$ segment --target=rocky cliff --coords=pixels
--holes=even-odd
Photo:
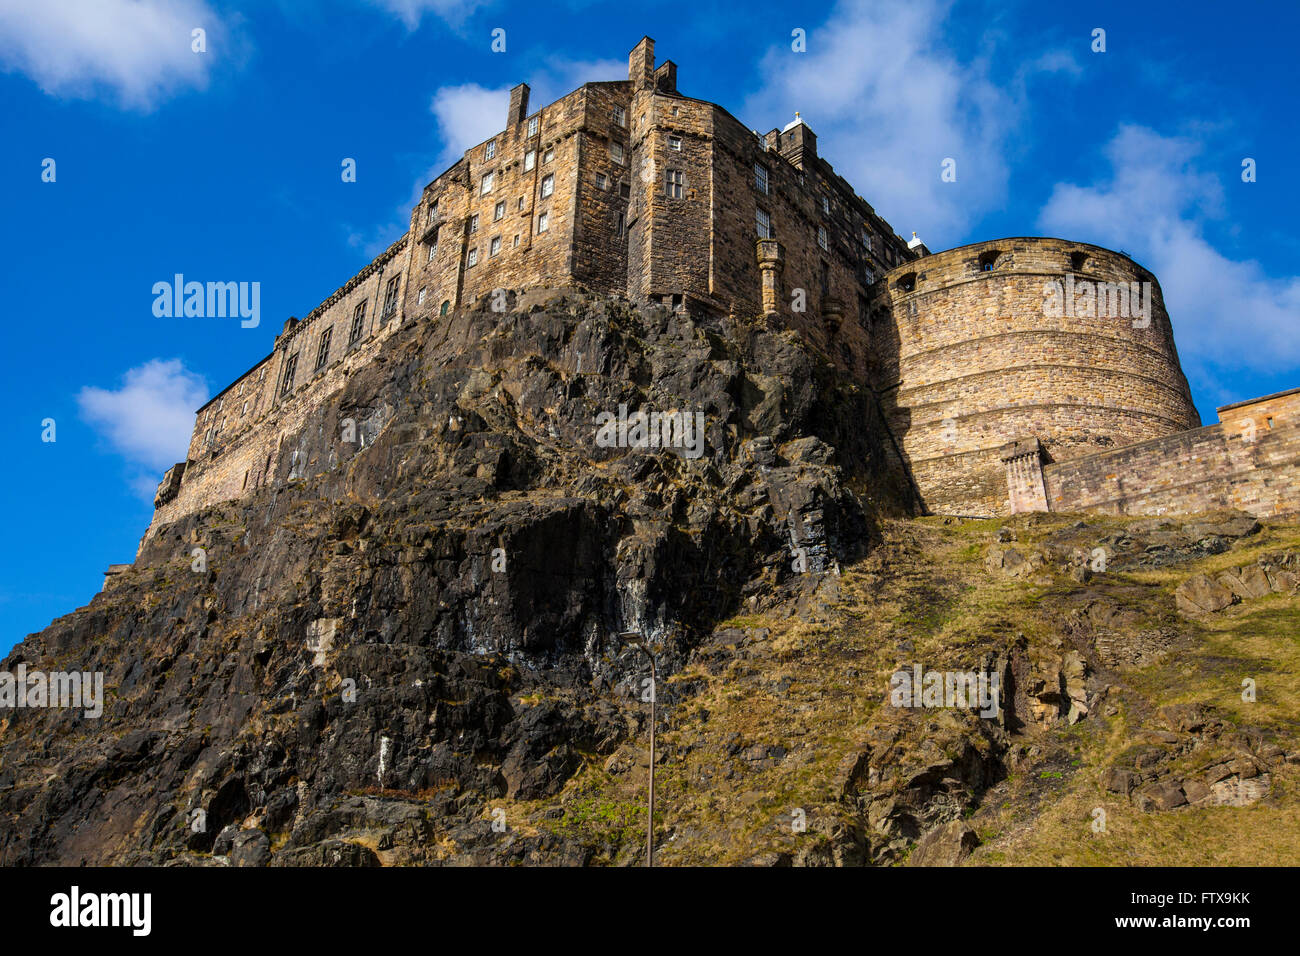
[[[790,333],[692,318],[573,291],[512,296],[505,314],[481,308],[404,330],[282,443],[280,480],[254,494],[167,525],[143,543],[136,564],[91,603],[15,647],[3,669],[103,671],[108,701],[97,720],[71,710],[13,710],[0,725],[0,862],[7,864],[190,862],[357,863],[500,859],[501,843],[485,818],[494,800],[553,799],[581,768],[614,752],[639,726],[643,663],[611,635],[633,629],[655,643],[662,673],[673,674],[723,619],[798,598],[831,571],[868,553],[879,538],[878,515],[910,511],[914,502],[869,392],[846,380]],[[598,441],[597,417],[621,409],[700,414],[705,440],[701,449],[613,447]],[[591,857],[582,844],[551,834],[515,846],[557,862]],[[360,829],[387,834],[377,841],[339,839]],[[672,708],[673,690],[663,686],[660,706]]]

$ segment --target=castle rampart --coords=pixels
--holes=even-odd
[[[1155,277],[1127,257],[1095,246],[1047,238],[1012,238],[946,250],[891,270],[882,280],[874,304],[876,382],[888,420],[899,439],[927,506],[942,513],[999,515],[1009,511],[1006,474],[999,451],[1004,444],[1028,436],[1037,437],[1048,460],[1059,461],[1169,435],[1200,424],[1179,364],[1170,324]],[[1056,283],[1062,291],[1060,302],[1046,292]]]

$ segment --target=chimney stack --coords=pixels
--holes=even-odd
[[[654,50],[654,40],[645,35],[629,55],[629,73],[628,78],[632,85],[634,90],[652,90],[654,86],[655,63]]]
[[[528,109],[530,89],[527,84],[521,83],[512,88],[510,92],[510,99],[509,110],[506,127],[508,129],[523,122],[528,114]]]

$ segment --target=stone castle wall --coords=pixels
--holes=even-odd
[[[931,255],[892,270],[882,279],[872,305],[877,389],[928,507],[937,512],[993,516],[1009,512],[1006,476],[999,449],[1006,443],[1034,435],[1051,461],[1061,461],[1169,435],[1200,425],[1175,349],[1171,325],[1155,277],[1125,256],[1094,246],[1055,239],[1018,238],[965,246]],[[1081,315],[1086,302],[1075,302],[1075,314],[1054,315],[1044,289],[1048,282],[1073,283],[1080,292],[1086,283],[1150,283],[1150,320],[1112,314]]]
[[[1283,393],[1218,409],[1221,422],[1108,452],[1042,466],[1048,509],[1055,511],[1095,511],[1118,514],[1176,514],[1235,508],[1260,516],[1300,511],[1300,388]]]

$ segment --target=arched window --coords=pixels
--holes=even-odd
[[[440,307],[440,316],[446,316],[449,311],[450,304],[449,300],[444,300]]]

